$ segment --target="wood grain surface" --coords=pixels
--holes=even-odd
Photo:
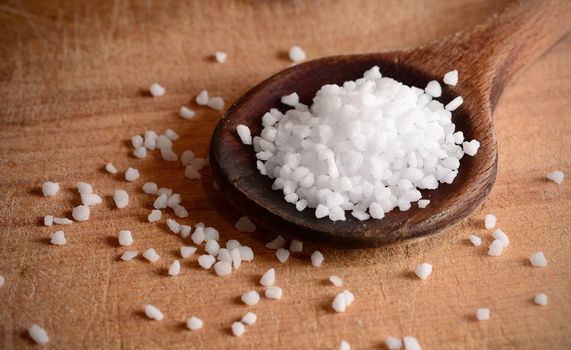
[[[414,335],[425,349],[571,349],[571,273],[567,268],[571,260],[571,192],[568,179],[560,186],[545,180],[544,173],[557,169],[571,173],[571,39],[569,35],[522,73],[506,89],[494,115],[499,152],[498,179],[487,202],[469,218],[440,235],[421,242],[379,249],[348,251],[306,245],[303,254],[294,254],[284,266],[262,245],[273,237],[261,228],[256,234],[239,233],[232,227],[239,215],[214,188],[207,168],[201,181],[185,179],[181,165],[162,161],[156,152],[141,161],[132,156],[128,138],[149,129],[160,131],[171,127],[182,135],[173,148],[179,153],[189,148],[206,157],[211,133],[222,113],[194,106],[192,99],[203,88],[232,102],[261,80],[290,65],[284,54],[293,43],[303,46],[311,58],[348,53],[359,53],[415,46],[477,24],[502,8],[506,1],[461,0],[405,1],[174,1],[0,1],[0,272],[7,280],[0,290],[0,349],[34,347],[25,330],[33,323],[41,324],[52,338],[46,349],[152,349],[165,348],[228,349],[337,349],[342,338],[348,340],[355,349],[383,349],[385,336]],[[178,191],[191,214],[184,223],[204,222],[219,229],[223,241],[234,238],[253,247],[256,257],[253,263],[244,263],[239,272],[222,278],[198,267],[195,256],[184,261],[180,276],[168,277],[165,270],[177,256],[182,239],[169,233],[163,221],[153,225],[145,221],[154,200],[140,190],[146,180]],[[93,209],[90,220],[64,227],[69,243],[61,247],[49,245],[49,234],[62,227],[42,227],[41,218],[47,214],[66,216],[80,202],[73,185],[78,181],[90,182],[105,201]],[[285,290],[282,301],[263,300],[251,309],[239,302],[240,294],[251,289],[262,291],[256,281],[268,267],[277,267],[277,284]],[[155,265],[138,258],[128,264],[117,259],[124,249],[117,245],[117,232],[122,229],[132,230],[137,250],[154,247],[162,257]],[[501,258],[486,257],[490,234],[483,227],[482,217],[493,212],[512,243]],[[338,289],[326,281],[333,274],[340,276],[357,299],[345,314],[335,314],[329,306]],[[229,326],[249,310],[258,313],[259,321],[240,338],[232,337]],[[132,184],[101,170],[110,160],[123,172],[129,165],[141,170],[142,178]],[[128,209],[115,209],[110,196],[119,187],[128,190],[131,199]],[[422,282],[410,272],[416,264],[427,261],[435,265],[432,277]],[[45,180],[58,181],[63,189],[54,198],[42,198],[40,188]],[[149,302],[162,309],[166,319],[160,322],[145,319],[142,309]],[[531,268],[527,257],[542,249],[550,262],[546,268]],[[205,320],[205,328],[197,333],[186,330],[183,322],[193,314]],[[188,104],[198,111],[197,119],[186,121],[176,115],[181,104]],[[154,80],[167,87],[167,95],[152,99],[146,91]],[[322,250],[327,260],[319,270],[308,262],[314,249]],[[478,307],[490,307],[491,320],[477,323],[473,314]],[[228,61],[220,66],[210,57],[218,48],[229,53]],[[475,249],[465,239],[473,232],[484,237],[484,245]],[[533,296],[541,291],[549,295],[549,306],[533,305]]]

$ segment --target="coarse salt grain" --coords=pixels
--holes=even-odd
[[[219,244],[216,240],[212,239],[207,239],[204,250],[209,254],[213,256],[216,256],[218,253],[220,249],[220,245]]]
[[[197,95],[196,99],[196,103],[199,105],[204,106],[208,104],[209,99],[209,95],[207,90],[201,90],[199,94]]]
[[[339,287],[343,286],[343,283],[341,279],[337,276],[333,275],[334,276],[330,276],[329,280],[334,286]]]
[[[155,222],[160,220],[162,216],[162,212],[160,210],[156,209],[155,209],[151,211],[147,218],[150,223]]]
[[[142,146],[140,147],[138,147],[133,150],[133,155],[137,158],[142,159],[146,157],[147,155],[147,148],[146,148]]]
[[[427,207],[429,205],[430,201],[431,200],[424,199],[422,199],[418,201],[418,207],[422,209]]]
[[[216,51],[214,57],[215,55],[215,58],[216,62],[221,63],[223,63],[226,59],[227,57],[227,53],[222,51]]]
[[[289,247],[290,252],[294,253],[298,253],[303,251],[303,242],[298,240],[292,240],[290,244],[290,249]]]
[[[132,250],[127,250],[121,255],[121,259],[124,261],[130,261],[138,255],[138,251]]]
[[[166,223],[168,227],[172,232],[176,234],[180,233],[181,225],[173,219],[168,219],[167,218]]]
[[[189,108],[185,106],[181,106],[179,110],[179,116],[184,119],[188,120],[193,119],[196,115],[196,113],[192,110]]]
[[[385,339],[385,343],[386,345],[388,350],[400,350],[402,347],[402,339],[390,336]]]
[[[501,240],[495,239],[489,246],[488,252],[488,256],[495,257],[501,256],[506,246],[505,247],[505,242]]]
[[[469,237],[470,242],[475,246],[480,246],[482,241],[482,239],[481,238],[477,236],[472,234]]]
[[[157,83],[152,83],[149,90],[151,95],[154,97],[159,97],[164,95],[166,91],[166,89]]]
[[[305,52],[301,47],[297,46],[292,46],[289,51],[288,54],[290,60],[296,63],[304,60],[308,57],[307,56]]]
[[[132,234],[131,231],[127,230],[121,230],[118,236],[119,244],[123,246],[130,246],[133,242]]]
[[[111,163],[107,163],[105,167],[105,170],[109,173],[114,175],[117,174],[118,171],[116,167]]]
[[[38,325],[34,324],[28,329],[28,333],[31,338],[38,344],[45,344],[49,342],[49,337],[46,331],[41,327]]]
[[[140,176],[139,172],[137,169],[129,167],[125,173],[125,180],[131,182],[136,181]]]
[[[340,344],[339,350],[351,350],[351,346],[350,345],[347,341],[343,340],[342,340]]]
[[[76,185],[77,189],[80,194],[88,194],[92,193],[93,189],[91,184],[83,182],[78,182]]]
[[[50,181],[43,183],[42,188],[42,192],[44,196],[54,196],[59,190],[59,183],[49,182]]]
[[[200,245],[205,240],[205,236],[203,227],[196,227],[196,228],[195,232],[191,235],[191,239],[196,245]]]
[[[282,263],[284,263],[288,260],[290,255],[290,251],[286,249],[283,248],[279,248],[276,252],[276,256],[278,260]]]
[[[354,296],[350,291],[346,290],[337,294],[335,297],[332,302],[332,307],[337,313],[345,312],[347,307],[351,305],[354,301]]]
[[[86,221],[88,220],[90,215],[90,211],[89,206],[85,205],[82,205],[75,207],[72,212],[72,216],[74,220],[79,221]]]
[[[200,179],[201,177],[200,173],[193,167],[191,165],[187,165],[185,169],[185,177],[189,178],[190,179]]]
[[[169,208],[173,208],[180,204],[182,200],[181,195],[177,193],[175,193],[170,196],[167,201],[167,205]]]
[[[281,299],[283,292],[281,288],[274,286],[270,286],[265,288],[265,298],[277,300]]]
[[[186,246],[182,246],[180,249],[180,251],[182,258],[187,258],[193,255],[197,250],[197,248],[196,247]]]
[[[275,269],[273,268],[271,268],[265,272],[262,276],[260,280],[260,283],[261,285],[266,287],[273,286],[275,282]]]
[[[547,295],[543,293],[538,293],[534,298],[534,300],[535,304],[544,306],[548,304],[548,299]]]
[[[257,315],[256,314],[252,312],[248,312],[241,318],[241,322],[245,324],[250,326],[256,323],[257,319]]]
[[[239,322],[233,322],[231,329],[234,336],[239,337],[243,335],[245,331],[245,327],[243,323]]]
[[[219,239],[219,231],[212,227],[204,227],[204,232],[206,240],[208,240],[210,239],[218,241]]]
[[[159,260],[160,256],[158,254],[153,248],[149,248],[143,253],[143,257],[149,261],[149,262],[153,263]]]
[[[463,149],[464,153],[470,156],[474,156],[477,152],[480,146],[480,144],[477,140],[473,140],[469,142],[463,142]]]
[[[181,225],[180,228],[180,234],[183,239],[184,239],[190,236],[191,230],[192,230],[191,226],[187,225]]]
[[[215,262],[216,262],[216,258],[214,256],[210,255],[200,255],[197,260],[200,266],[205,269],[210,269]]]
[[[100,204],[102,203],[102,199],[99,195],[92,193],[88,193],[90,194],[81,194],[81,200],[82,204],[89,206]]]
[[[497,220],[497,218],[492,214],[487,214],[484,219],[485,228],[487,229],[491,229],[495,227]]]
[[[456,86],[458,82],[458,70],[453,70],[446,73],[443,78],[443,82],[448,85],[452,86]]]
[[[181,205],[176,205],[173,209],[174,212],[177,217],[181,218],[185,218],[189,216],[189,214],[186,208]]]
[[[417,265],[414,270],[415,273],[420,279],[425,280],[431,275],[433,268],[432,264],[427,263],[424,263]]]
[[[231,252],[232,263],[234,268],[235,269],[239,269],[241,265],[242,260],[239,248],[234,248]]]
[[[557,170],[546,174],[546,178],[558,184],[561,184],[563,181],[565,176],[563,172],[559,170]]]
[[[421,350],[420,344],[416,338],[411,336],[405,336],[404,338],[403,336],[404,349],[407,350]]]
[[[318,251],[316,251],[312,253],[311,258],[312,265],[315,267],[320,267],[322,264],[324,260],[324,257],[322,253]]]
[[[241,300],[242,302],[249,306],[253,306],[257,304],[259,302],[260,298],[258,292],[254,291],[250,291],[243,294],[242,293]]]
[[[235,248],[238,248],[240,246],[240,242],[234,239],[230,239],[232,240],[228,240],[225,245],[228,250],[231,251]]]
[[[239,136],[243,144],[247,145],[251,145],[252,143],[252,138],[250,130],[246,125],[241,124],[239,125],[238,125],[236,129]]]
[[[449,111],[454,111],[458,108],[463,104],[463,98],[460,96],[458,96],[451,101],[445,106],[445,109]]]
[[[501,230],[500,229],[496,229],[493,233],[492,236],[493,238],[501,241],[504,243],[504,247],[510,246],[509,245],[509,239],[507,235]]]
[[[192,317],[188,319],[186,325],[188,329],[192,331],[196,331],[202,328],[203,326],[203,321],[200,319],[194,316],[192,316]]]
[[[156,183],[152,182],[148,182],[144,184],[142,190],[147,194],[156,194],[158,187]]]
[[[143,146],[144,144],[144,138],[140,135],[135,135],[131,137],[131,143],[133,148],[137,148]]]
[[[211,97],[208,102],[207,104],[208,106],[209,107],[215,110],[223,110],[224,108],[225,103],[222,97]]]
[[[66,243],[66,238],[64,232],[65,231],[57,231],[50,236],[51,238],[50,243],[54,245],[65,245]]]
[[[266,244],[265,247],[268,249],[276,250],[282,248],[283,248],[286,243],[286,240],[280,235],[277,237],[272,241]]]
[[[288,105],[289,106],[296,107],[299,103],[299,98],[298,94],[294,92],[293,94],[282,96],[280,101],[284,104]]]
[[[241,260],[244,261],[251,261],[254,259],[254,255],[253,251],[250,247],[246,246],[241,246],[239,247],[238,247],[240,254]]]
[[[51,227],[53,225],[54,221],[54,217],[51,215],[45,215],[43,221],[44,219],[44,225],[48,227]]]
[[[238,231],[243,232],[250,233],[255,232],[256,228],[255,224],[246,216],[243,216],[239,218],[239,219],[235,224],[234,226]]]
[[[164,316],[160,310],[156,307],[150,304],[144,306],[144,311],[146,315],[149,319],[153,319],[159,321],[161,321],[164,317]]]
[[[119,208],[126,208],[129,202],[129,197],[128,193],[124,190],[120,189],[115,191],[113,197],[113,199],[118,209]]]
[[[144,147],[145,147],[150,150],[154,150],[156,147],[156,141],[158,136],[156,132],[151,130],[149,130],[145,132],[144,137],[144,144],[143,142]]]
[[[540,252],[533,253],[530,257],[530,261],[533,267],[545,267],[547,264],[547,260],[543,252],[540,251]]]
[[[57,218],[57,217],[53,219],[53,221],[55,224],[64,225],[69,225],[73,223],[73,221],[67,218]]]
[[[178,140],[180,137],[174,130],[170,129],[166,129],[164,132],[164,134],[169,140],[174,141]]]
[[[180,270],[181,268],[179,260],[174,260],[172,264],[170,266],[168,270],[168,274],[171,276],[176,276],[180,274]]]
[[[489,320],[490,316],[490,310],[487,308],[478,308],[476,312],[476,318],[480,321]]]
[[[431,80],[427,85],[425,89],[425,92],[429,95],[433,97],[440,97],[442,93],[442,89],[440,84],[435,80]]]
[[[232,271],[232,265],[230,262],[224,261],[218,261],[214,266],[215,271],[218,276],[222,276],[229,275]]]

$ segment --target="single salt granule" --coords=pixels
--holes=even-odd
[[[440,97],[442,94],[442,89],[440,84],[435,80],[431,80],[427,85],[425,89],[426,94],[427,94],[433,97]]]
[[[210,269],[215,262],[216,262],[216,258],[214,256],[210,255],[200,255],[197,260],[200,266],[205,269]]]
[[[106,164],[105,169],[107,172],[114,175],[117,174],[118,170],[117,169],[113,164],[109,162],[109,163]]]
[[[138,255],[138,251],[134,250],[127,250],[121,255],[121,259],[124,261],[130,261]]]
[[[125,173],[125,180],[131,182],[132,182],[136,180],[140,177],[139,171],[137,169],[129,167]]]
[[[220,63],[224,63],[227,57],[227,53],[222,51],[216,51],[214,56],[216,61],[216,62]]]
[[[470,242],[475,246],[480,246],[482,241],[482,239],[481,238],[477,236],[472,234],[469,237]]]
[[[197,95],[196,99],[196,103],[199,105],[204,106],[208,104],[209,99],[209,95],[207,90],[203,90]]]
[[[230,274],[232,271],[232,264],[226,261],[218,261],[214,266],[215,271],[218,276],[224,276]]]
[[[74,220],[79,221],[86,221],[88,220],[90,215],[90,211],[89,206],[85,205],[82,205],[75,207],[72,212],[72,216]]]
[[[319,251],[316,251],[312,253],[311,258],[312,265],[315,267],[320,267],[322,264],[324,260],[324,258],[323,254]]]
[[[158,187],[156,183],[152,182],[148,182],[144,184],[142,190],[147,194],[156,194]]]
[[[557,170],[546,174],[546,178],[558,184],[561,184],[563,181],[565,176],[563,172],[559,170]]]
[[[203,321],[200,319],[194,316],[192,316],[192,317],[188,319],[186,325],[188,329],[192,331],[196,331],[202,328],[203,326]]]
[[[265,297],[269,299],[272,299],[277,300],[281,299],[283,292],[281,288],[274,286],[270,286],[265,289]]]
[[[196,227],[196,228],[195,232],[191,235],[191,239],[196,245],[200,245],[205,239],[204,228],[202,227]]]
[[[50,243],[54,245],[64,245],[66,244],[66,240],[65,236],[64,231],[57,231],[51,235],[51,239]]]
[[[403,339],[404,346],[405,350],[421,350],[420,344],[416,338],[411,336],[405,336]]]
[[[179,110],[179,116],[184,119],[189,120],[194,118],[196,114],[194,111],[189,108],[185,106],[181,106]]]
[[[204,250],[209,254],[213,256],[216,256],[218,253],[220,249],[220,245],[219,244],[216,240],[212,239],[208,239],[206,242]]]
[[[43,183],[42,188],[42,192],[44,196],[54,196],[59,190],[59,183],[49,182],[50,181]]]
[[[210,98],[207,104],[208,106],[209,107],[215,110],[223,110],[224,108],[225,103],[223,98],[221,97],[213,97],[211,98]]]
[[[179,275],[181,269],[179,260],[174,260],[172,264],[170,266],[168,270],[168,274],[171,276],[175,276]]]
[[[235,248],[238,248],[240,246],[240,242],[234,239],[231,239],[227,241],[225,245],[228,250],[231,251]]]
[[[548,299],[547,295],[543,293],[538,293],[534,298],[534,300],[535,304],[544,306],[548,304]]]
[[[458,81],[458,72],[457,70],[453,70],[446,73],[443,78],[443,82],[448,85],[452,86],[456,86]]]
[[[505,248],[505,242],[501,240],[495,239],[489,246],[488,252],[488,256],[495,257],[501,256]]]
[[[487,308],[478,308],[476,312],[476,318],[480,321],[489,320],[490,316],[490,310]]]
[[[135,135],[131,137],[131,143],[133,147],[133,148],[137,148],[143,146],[144,144],[144,140],[142,136],[140,135]]]
[[[157,209],[162,209],[167,208],[168,204],[168,197],[166,193],[162,193],[164,194],[160,194],[155,200],[153,204],[153,206]]]
[[[333,300],[332,304],[332,308],[338,313],[345,312],[347,307],[351,305],[354,301],[355,298],[353,294],[349,290],[345,290],[342,292],[337,294]]]
[[[174,141],[178,140],[180,137],[174,130],[170,129],[166,129],[164,132],[164,134],[169,140]]]
[[[232,262],[234,269],[239,269],[241,265],[242,261],[242,260],[239,248],[234,248],[230,253],[232,260]]]
[[[154,150],[156,147],[156,141],[158,136],[156,132],[151,130],[149,130],[144,133],[144,144],[143,142],[144,147],[145,147],[150,150]]]
[[[245,331],[245,327],[243,323],[239,322],[233,322],[231,329],[234,336],[239,337],[243,335]]]
[[[509,245],[509,239],[508,237],[502,230],[498,229],[493,232],[492,236],[494,239],[502,241],[504,243],[504,247],[510,246]]]
[[[333,275],[334,276],[330,276],[329,280],[334,286],[339,287],[343,286],[343,283],[341,279],[337,276]]]
[[[418,201],[418,207],[422,209],[427,207],[429,205],[430,201],[431,200],[426,199],[422,199]]]
[[[113,197],[113,199],[118,209],[119,208],[123,208],[127,207],[129,201],[129,197],[127,192],[124,190],[120,189],[115,191]]]
[[[388,350],[400,350],[402,347],[402,339],[390,336],[385,339],[385,343],[386,345]]]
[[[160,210],[154,209],[156,210],[152,210],[150,214],[148,216],[148,221],[152,223],[153,222],[155,222],[161,219],[162,215],[162,213]]]
[[[153,248],[150,248],[143,253],[143,257],[152,263],[158,261],[160,257],[157,253]]]
[[[241,318],[241,322],[245,324],[250,326],[254,324],[257,320],[257,316],[256,314],[252,312],[248,312]]]
[[[458,96],[451,101],[445,106],[445,109],[449,111],[454,111],[463,104],[463,98],[460,96]]]
[[[46,331],[38,325],[34,324],[28,329],[28,333],[31,338],[38,344],[45,344],[49,342],[49,337]]]
[[[260,283],[261,285],[266,287],[273,286],[275,282],[275,269],[273,268],[271,268],[265,272],[262,276],[260,280]]]
[[[146,148],[142,146],[140,147],[138,147],[133,150],[133,155],[137,158],[142,159],[146,157],[147,155],[147,148]]]
[[[487,214],[484,219],[485,227],[487,229],[491,229],[495,227],[497,220],[497,218],[492,214]]]
[[[149,90],[151,95],[154,97],[159,97],[164,95],[166,91],[166,89],[157,83],[152,83]]]
[[[276,250],[280,248],[283,248],[286,242],[286,240],[280,235],[277,237],[272,241],[266,244],[265,247],[268,249]]]
[[[131,231],[127,230],[121,230],[119,233],[118,237],[119,241],[119,244],[123,246],[130,246],[133,242],[133,240]]]
[[[78,182],[76,185],[77,189],[80,194],[88,194],[92,193],[93,189],[91,184],[83,182]]]
[[[180,204],[182,200],[181,195],[177,193],[173,193],[169,198],[168,196],[167,205],[169,208],[173,208]]]
[[[186,166],[190,164],[196,158],[194,152],[191,150],[186,150],[182,152],[180,159],[183,166]]]
[[[238,248],[240,252],[240,256],[242,261],[251,261],[254,259],[254,255],[253,251],[250,247],[246,246],[240,246]]]
[[[150,304],[149,304],[144,307],[144,311],[146,315],[149,319],[153,319],[159,321],[161,321],[164,317],[164,316],[160,310],[156,307]]]
[[[289,95],[282,96],[281,99],[281,103],[282,103],[289,106],[296,107],[299,103],[299,98],[298,94],[294,92]]]
[[[239,219],[235,224],[234,226],[238,231],[243,232],[250,233],[255,232],[256,228],[255,224],[246,216],[243,216],[239,218]]]
[[[342,340],[340,344],[339,350],[351,350],[351,346],[350,345],[347,341],[343,340]]]
[[[82,204],[89,206],[100,204],[102,203],[102,199],[99,195],[92,193],[88,193],[90,194],[81,194],[81,200]]]
[[[292,46],[289,51],[288,54],[290,60],[296,63],[305,60],[307,56],[305,52],[301,47],[297,46]]]
[[[530,257],[530,261],[533,267],[545,267],[547,264],[547,260],[543,252],[539,251],[540,252],[533,253]]]
[[[182,258],[187,258],[193,255],[197,250],[197,248],[196,247],[186,246],[182,246],[180,249],[180,251]]]
[[[236,129],[239,136],[243,144],[247,145],[251,145],[252,143],[252,139],[250,129],[245,125],[241,124],[239,125],[238,125]]]
[[[432,272],[433,267],[431,264],[427,263],[423,263],[418,265],[417,265],[414,270],[415,273],[420,279],[425,280],[429,277]]]
[[[292,240],[290,244],[290,248],[289,249],[291,253],[298,253],[303,251],[303,242],[298,240]]]
[[[285,263],[289,258],[290,254],[289,250],[283,248],[279,248],[276,252],[276,256],[278,260],[282,263]]]
[[[180,218],[185,218],[189,216],[189,214],[186,208],[181,205],[177,205],[173,207],[173,210],[176,216]]]
[[[250,291],[245,293],[241,296],[241,301],[245,303],[245,304],[249,306],[253,306],[257,304],[259,302],[260,298],[258,292],[254,291]]]
[[[463,149],[464,153],[470,156],[474,156],[477,152],[480,146],[480,143],[476,140],[472,140],[472,141],[463,143]]]
[[[53,225],[54,221],[54,217],[51,215],[47,215],[45,216],[44,217],[44,225],[48,227],[51,227]]]
[[[57,218],[57,217],[53,219],[53,221],[54,223],[60,225],[68,225],[73,223],[73,221],[67,218]]]
[[[184,239],[190,236],[191,230],[192,229],[191,226],[187,225],[181,225],[180,228],[180,234],[183,239]]]
[[[169,229],[175,234],[176,234],[180,233],[181,225],[173,219],[171,219],[170,218],[166,220],[166,223]]]

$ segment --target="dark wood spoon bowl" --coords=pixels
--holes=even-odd
[[[492,117],[495,106],[507,82],[522,67],[540,55],[571,29],[571,1],[539,1],[529,0],[511,4],[500,14],[469,32],[456,34],[436,43],[419,48],[380,53],[326,57],[291,67],[271,77],[255,87],[231,106],[217,126],[212,137],[210,152],[210,164],[215,182],[231,204],[254,221],[281,234],[306,240],[325,242],[341,248],[375,247],[404,240],[421,238],[438,232],[460,221],[474,211],[486,198],[495,182],[497,167],[497,147]],[[462,157],[459,174],[451,185],[441,184],[436,190],[422,191],[423,197],[432,200],[426,209],[418,209],[415,204],[409,211],[393,210],[380,220],[371,219],[360,221],[347,214],[347,220],[334,222],[327,218],[315,219],[315,209],[296,210],[295,206],[284,201],[282,192],[271,190],[272,180],[257,171],[255,154],[252,147],[242,144],[236,132],[237,125],[243,124],[249,127],[253,135],[260,135],[262,115],[273,107],[283,111],[290,109],[280,103],[280,97],[297,91],[301,101],[309,106],[317,90],[323,85],[357,79],[376,64],[384,76],[391,77],[408,85],[424,88],[429,81],[435,79],[440,81],[446,72],[457,68],[461,76],[457,87],[443,86],[443,96],[437,100],[446,103],[460,94],[465,102],[453,115],[453,121],[468,140],[477,139],[481,145],[476,157]]]

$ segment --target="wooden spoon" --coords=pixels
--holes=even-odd
[[[329,57],[318,59],[289,68],[271,77],[255,87],[231,106],[217,126],[212,137],[210,152],[210,164],[215,182],[233,206],[256,222],[281,234],[307,240],[326,242],[342,248],[373,247],[404,240],[425,237],[443,230],[468,216],[485,200],[495,182],[497,167],[497,147],[492,119],[492,114],[506,84],[517,71],[543,53],[571,29],[571,0],[528,0],[509,4],[504,11],[468,32],[461,32],[434,43],[417,48],[378,53]],[[302,103],[310,104],[317,90],[323,85],[357,79],[374,65],[378,65],[383,75],[394,78],[408,85],[424,88],[429,81],[435,79],[441,81],[446,72],[455,69],[459,71],[460,80],[456,87],[444,87],[443,95],[439,100],[445,104],[459,94],[464,98],[464,105],[454,113],[453,121],[468,140],[477,139],[481,145],[476,157],[462,157],[458,176],[451,185],[441,184],[437,190],[423,191],[423,197],[432,200],[428,208],[420,209],[415,205],[408,211],[393,210],[380,220],[359,221],[348,213],[346,221],[333,222],[327,218],[316,219],[313,208],[298,212],[294,205],[284,201],[282,191],[271,190],[272,180],[257,173],[254,148],[242,144],[236,132],[237,125],[243,124],[249,127],[253,135],[260,135],[262,115],[274,107],[284,111],[288,109],[280,103],[280,97],[297,91]]]

